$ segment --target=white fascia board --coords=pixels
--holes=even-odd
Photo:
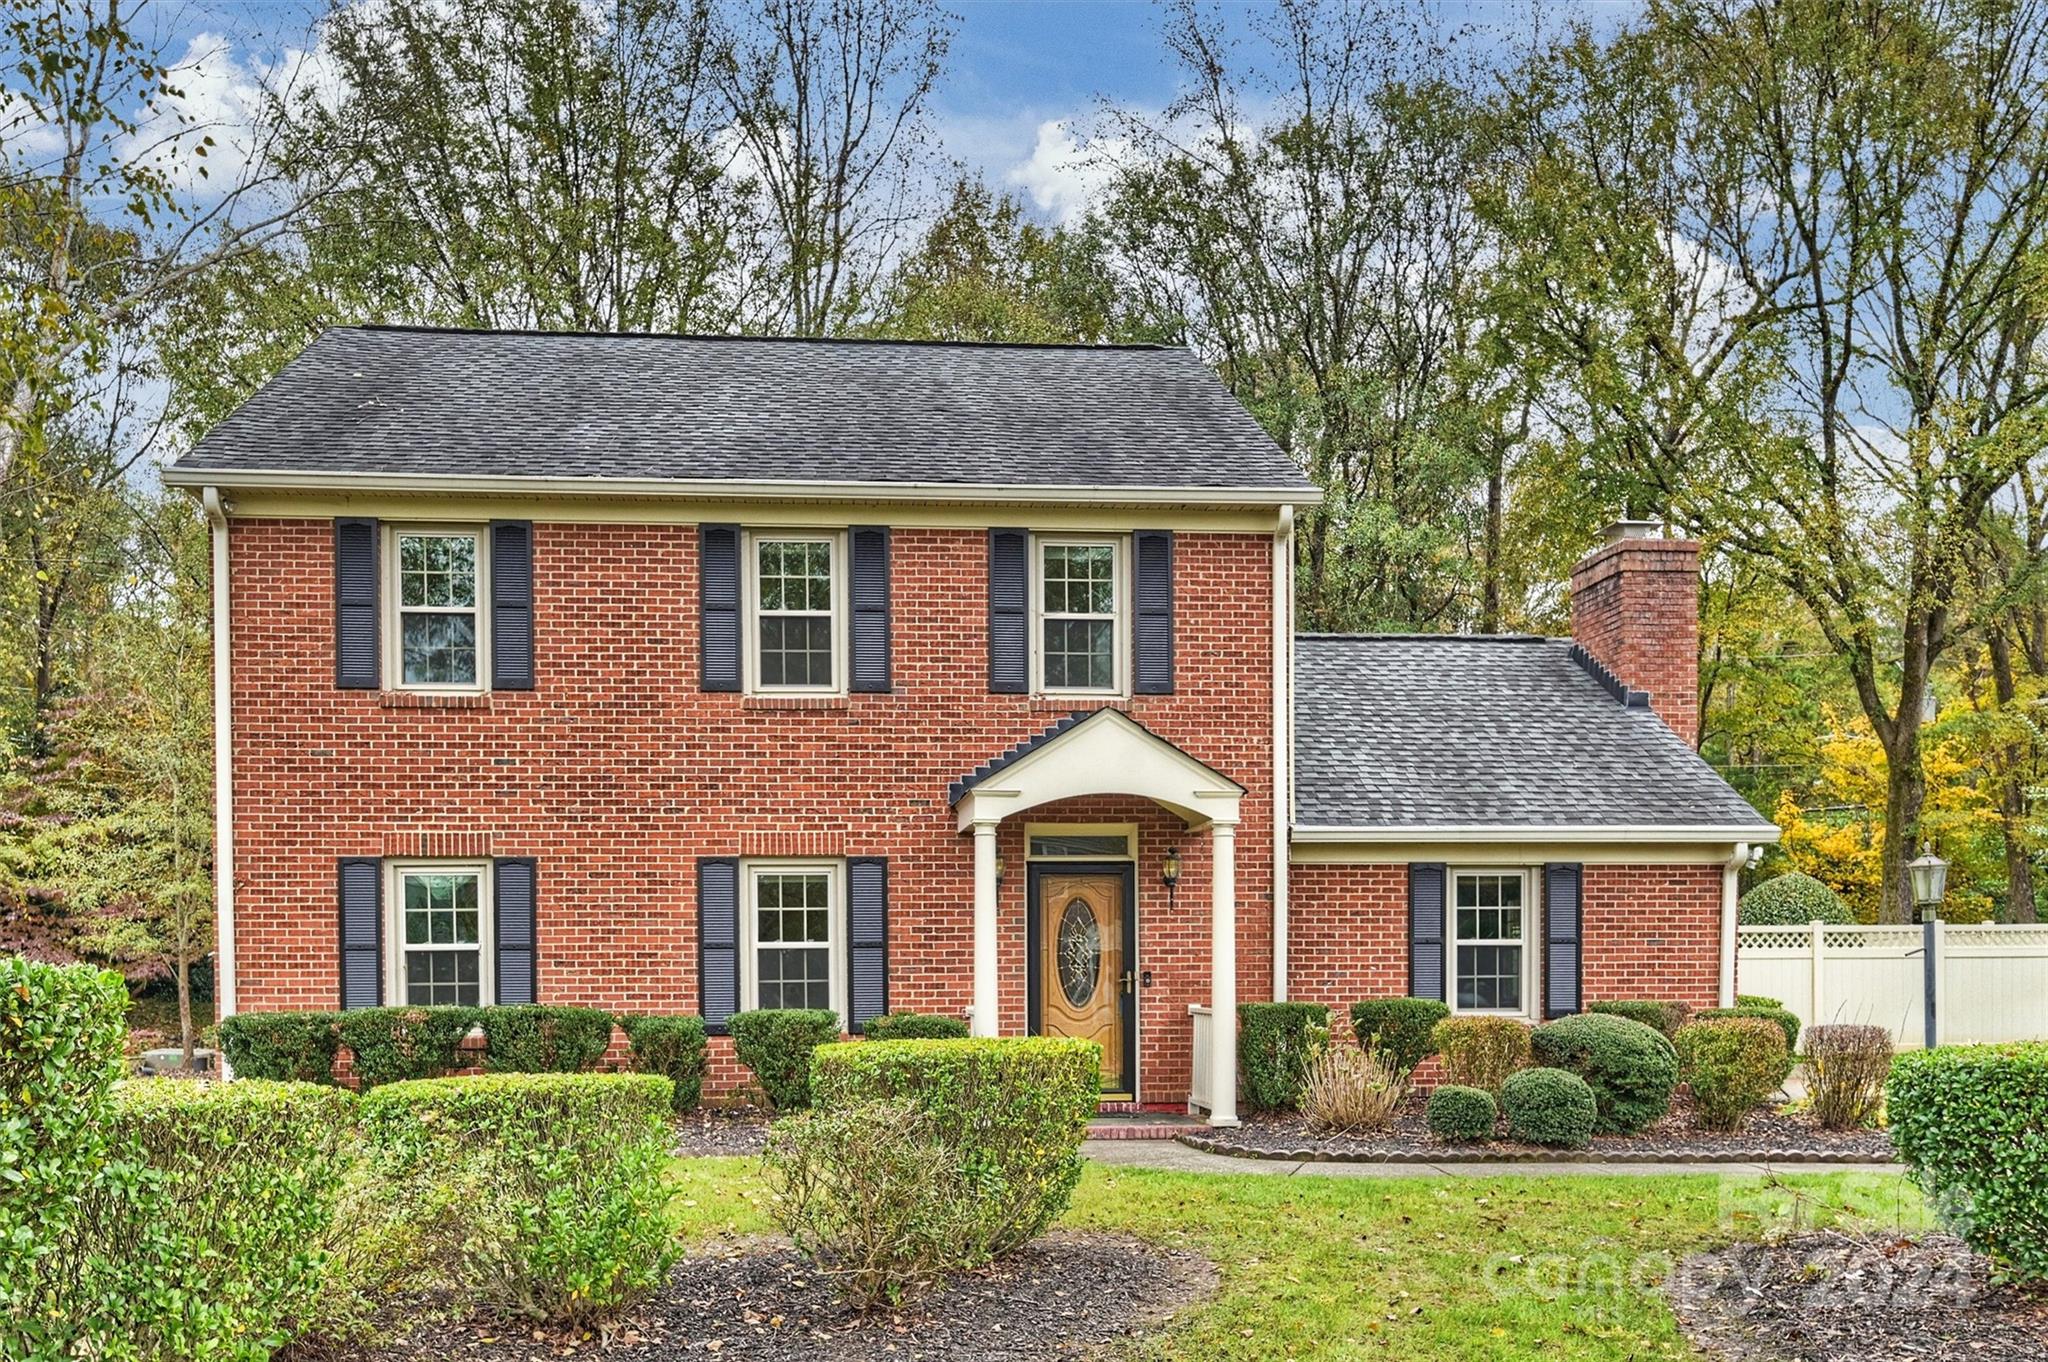
[[[1484,825],[1412,825],[1363,827],[1295,826],[1289,834],[1295,844],[1372,844],[1536,842],[1557,843],[1692,843],[1777,842],[1781,830],[1770,824],[1710,825]]]
[[[1322,492],[1311,488],[1128,487],[1092,484],[1040,485],[877,482],[825,482],[803,479],[739,480],[492,476],[206,469],[170,466],[160,472],[165,486],[337,493],[401,492],[427,494],[564,497],[623,497],[732,500],[1054,504],[1083,501],[1107,505],[1228,506],[1279,506],[1320,503]]]

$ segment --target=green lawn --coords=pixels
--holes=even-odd
[[[1693,1357],[1655,1289],[1675,1255],[1789,1228],[1847,1222],[1918,1228],[1925,1222],[1917,1193],[1899,1178],[1843,1172],[1776,1181],[1731,1176],[1453,1179],[1348,1179],[1259,1175],[1192,1175],[1091,1166],[1065,1226],[1124,1230],[1162,1243],[1197,1247],[1219,1266],[1218,1294],[1177,1319],[1137,1355],[1202,1362],[1218,1359],[1391,1357],[1426,1362],[1508,1359],[1648,1359]],[[764,1232],[763,1191],[752,1160],[679,1160],[676,1214],[685,1237]]]

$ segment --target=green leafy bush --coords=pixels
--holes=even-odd
[[[1566,1148],[1583,1148],[1589,1145],[1598,1114],[1594,1090],[1577,1074],[1553,1068],[1530,1068],[1511,1076],[1503,1086],[1501,1105],[1512,1137],[1529,1143]]]
[[[640,1072],[657,1074],[669,1079],[673,1087],[673,1110],[681,1114],[697,1107],[707,1066],[707,1037],[704,1022],[697,1016],[626,1016],[618,1019],[631,1044],[635,1067]]]
[[[907,1012],[897,1012],[875,1017],[863,1024],[862,1035],[870,1041],[967,1039],[971,1034],[967,1022],[953,1016]]]
[[[1354,1004],[1349,1012],[1354,1032],[1361,1047],[1377,1046],[1395,1067],[1410,1072],[1433,1052],[1431,1034],[1436,1024],[1450,1015],[1449,1007],[1438,1000],[1403,997],[1369,1000]]]
[[[81,967],[58,967],[11,957],[0,961],[0,1357],[40,1359],[73,1356],[73,1345],[88,1337],[90,1299],[82,1299],[69,1268],[77,1253],[71,1239],[87,1197],[108,1174],[110,1090],[123,1072],[122,1046],[128,997],[118,974]]]
[[[120,1084],[114,1091],[113,1119],[116,1140],[132,1161],[129,1172],[100,1191],[81,1258],[100,1274],[93,1294],[113,1302],[102,1325],[115,1355],[217,1358],[261,1362],[334,1308],[325,1244],[353,1152],[355,1096],[341,1089],[316,1084],[245,1080],[227,1084],[155,1079]]]
[[[1492,1016],[1453,1016],[1437,1023],[1432,1033],[1432,1045],[1441,1054],[1446,1080],[1450,1085],[1479,1088],[1496,1096],[1509,1075],[1530,1064],[1531,1028],[1511,1018]]]
[[[375,1170],[412,1229],[421,1281],[453,1290],[479,1308],[581,1325],[613,1314],[659,1285],[678,1251],[666,1221],[667,1114],[673,1103],[672,1085],[657,1074],[504,1074],[393,1083],[366,1094],[361,1106]]]
[[[459,1066],[458,1046],[483,1019],[484,1008],[454,1007],[392,1007],[351,1010],[336,1014],[339,1039],[353,1054],[353,1073],[365,1090],[390,1083],[438,1077]]]
[[[1835,891],[1822,881],[1800,872],[1787,872],[1757,885],[1741,898],[1738,911],[1740,924],[1746,926],[1772,926],[1805,925],[1813,921],[1843,925],[1855,923],[1854,913]]]
[[[1892,1063],[1894,1049],[1890,1032],[1881,1026],[1840,1024],[1810,1027],[1806,1035],[1808,1090],[1815,1119],[1825,1129],[1854,1129],[1873,1123],[1882,1107],[1885,1081]]]
[[[856,1308],[899,1304],[910,1292],[930,1284],[961,1263],[962,1245],[972,1241],[971,1200],[957,1152],[944,1140],[933,1117],[910,1101],[855,1102],[844,1107],[800,1113],[775,1123],[766,1148],[774,1217],[801,1252],[832,1274]]]
[[[1588,1011],[1596,1014],[1620,1016],[1651,1027],[1667,1037],[1674,1037],[1690,1016],[1691,1008],[1685,1003],[1666,1000],[1607,1000],[1590,1003]]]
[[[1755,1018],[1769,1021],[1780,1028],[1784,1035],[1788,1052],[1796,1050],[1802,1025],[1795,1014],[1781,1007],[1745,1004],[1729,1009],[1701,1009],[1692,1015],[1694,1021],[1736,1018]]]
[[[728,1021],[738,1060],[755,1074],[773,1110],[779,1113],[801,1110],[809,1107],[813,1052],[819,1047],[837,1042],[840,1036],[837,1014],[827,1010],[765,1009],[734,1014]]]
[[[1239,1032],[1238,1053],[1242,1097],[1250,1112],[1290,1110],[1299,1102],[1306,1063],[1328,1039],[1329,1010],[1323,1005],[1286,1002],[1240,1003],[1238,1007]]]
[[[1749,995],[1737,994],[1734,1006],[1741,1008],[1755,1008],[1780,1009],[1784,1006],[1781,1000],[1763,995]]]
[[[945,1041],[845,1042],[819,1047],[813,1060],[812,1093],[819,1108],[835,1111],[870,1102],[908,1102],[930,1118],[939,1140],[956,1155],[966,1193],[954,1262],[965,1267],[985,1262],[1034,1238],[1067,1206],[1082,1171],[1081,1143],[1100,1098],[1100,1048],[1088,1041],[1044,1038]]]
[[[612,1014],[596,1008],[544,1005],[514,1005],[483,1008],[479,1020],[486,1038],[486,1068],[492,1072],[543,1073],[575,1073],[593,1069],[603,1057],[609,1044],[613,1022]]]
[[[1432,1092],[1426,1107],[1426,1117],[1429,1129],[1441,1139],[1451,1142],[1471,1142],[1491,1139],[1495,1130],[1498,1112],[1493,1095],[1485,1089],[1455,1084],[1443,1084]]]
[[[1901,1054],[1893,1062],[1888,1083],[1886,1111],[1891,1142],[1937,1211],[1973,1247],[1997,1259],[2017,1278],[2048,1281],[2048,1042],[2027,1044],[1948,1047]]]
[[[1537,1064],[1576,1073],[1595,1094],[1598,1112],[1596,1128],[1602,1133],[1635,1134],[1668,1112],[1678,1078],[1677,1057],[1671,1041],[1650,1026],[1612,1015],[1579,1014],[1560,1018],[1535,1029],[1531,1039],[1532,1057]]]
[[[1773,1093],[1786,1077],[1789,1059],[1783,1033],[1776,1025],[1760,1017],[1733,1017],[1695,1021],[1680,1029],[1675,1041],[1682,1079],[1690,1089],[1700,1125],[1710,1131],[1729,1132],[1738,1131],[1749,1112]]]
[[[327,1012],[236,1013],[218,1023],[218,1034],[224,1056],[235,1077],[328,1084],[333,1083],[333,1063],[340,1040],[337,1028],[338,1014]]]

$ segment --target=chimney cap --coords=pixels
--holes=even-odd
[[[1662,528],[1661,523],[1653,520],[1622,518],[1610,523],[1603,531],[1604,541],[1610,545],[1628,540],[1636,540],[1657,537]]]

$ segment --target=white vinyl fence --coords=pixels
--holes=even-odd
[[[1736,983],[1740,993],[1776,997],[1805,1024],[1859,1023],[1885,1026],[1900,1048],[1920,1048],[1925,1038],[1922,926],[1830,926],[1816,923],[1797,927],[1739,927]],[[2048,925],[1935,924],[1937,1041],[1948,1044],[2048,1039]]]

